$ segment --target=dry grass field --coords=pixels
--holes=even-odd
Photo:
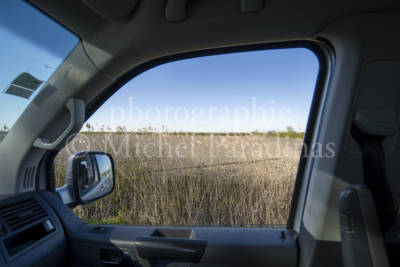
[[[302,142],[300,138],[285,138],[261,134],[243,134],[239,135],[220,134],[212,135],[208,134],[138,133],[121,133],[117,134],[99,133],[89,133],[76,136],[67,149],[63,149],[56,157],[56,169],[57,185],[61,186],[64,182],[65,163],[70,153],[85,150],[103,150],[113,155],[116,171],[116,184],[115,191],[105,198],[94,203],[76,208],[75,211],[84,221],[96,223],[143,224],[152,225],[216,225],[249,226],[282,225],[287,221]]]

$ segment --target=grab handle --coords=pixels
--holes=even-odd
[[[52,142],[48,140],[42,138],[38,138],[34,141],[33,145],[34,147],[43,149],[50,150],[54,149],[59,146],[64,139],[68,137],[71,132],[76,132],[80,130],[84,122],[85,118],[85,106],[84,101],[76,98],[72,98],[65,104],[70,114],[70,120],[69,124],[65,130]]]

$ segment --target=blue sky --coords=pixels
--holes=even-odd
[[[302,48],[291,48],[228,54],[195,58],[177,61],[158,66],[143,73],[129,82],[114,94],[88,121],[97,131],[103,125],[115,130],[117,126],[124,126],[130,130],[137,130],[146,127],[151,127],[160,130],[165,127],[170,131],[243,132],[277,130],[283,130],[290,126],[299,131],[304,131],[319,67],[317,58],[310,50]],[[79,39],[36,9],[23,1],[5,0],[2,4],[5,8],[0,9],[0,39],[8,41],[0,43],[0,50],[7,53],[0,53],[0,61],[2,65],[2,73],[0,77],[0,104],[1,110],[0,127],[5,124],[9,127],[13,124],[40,89],[28,99],[3,93],[13,79],[23,72],[27,72],[41,80],[46,81],[76,45]]]
[[[31,97],[27,99],[17,96],[4,93],[14,79],[23,72],[29,73],[38,79],[44,81],[48,80],[57,68],[78,43],[79,39],[74,35],[48,17],[26,2],[13,0],[2,0],[0,12],[0,48],[0,66],[1,70],[0,79],[0,129],[5,125],[10,128],[37,94],[41,88],[39,87]]]
[[[303,48],[291,48],[227,54],[195,58],[177,61],[158,66],[145,72],[133,79],[120,89],[87,121],[97,129],[103,125],[114,130],[118,126],[124,126],[131,131],[150,126],[159,130],[165,125],[169,131],[246,132],[254,131],[283,130],[288,126],[292,126],[295,130],[304,131],[311,103],[319,67],[317,58],[310,50]]]

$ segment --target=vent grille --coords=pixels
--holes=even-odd
[[[34,167],[29,167],[25,169],[23,180],[23,189],[31,189],[34,187],[35,183],[35,172],[36,168]]]
[[[36,200],[32,199],[29,199],[21,201],[6,206],[0,207],[0,216],[12,231],[16,230],[25,226],[40,219],[44,218],[48,216],[46,212],[39,204]]]
[[[26,88],[12,84],[6,89],[5,93],[17,96],[24,98],[29,99],[31,95],[32,95],[34,91],[29,89],[30,88]]]
[[[22,73],[13,80],[9,86],[5,91],[6,94],[9,94],[17,96],[28,99],[43,82],[39,80],[35,77],[29,73],[23,72],[25,73]]]

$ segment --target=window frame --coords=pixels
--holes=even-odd
[[[327,86],[331,78],[335,55],[333,47],[326,39],[319,39],[315,40],[302,40],[259,44],[232,46],[222,48],[206,49],[197,51],[180,53],[157,58],[138,65],[119,77],[115,82],[104,90],[85,106],[85,122],[116,92],[127,83],[144,72],[160,65],[176,61],[201,57],[206,56],[213,56],[234,53],[295,48],[305,48],[310,50],[316,57],[319,64],[319,68],[307,121],[303,142],[307,148],[311,143],[314,136],[319,134],[319,130],[317,127],[319,116],[324,113],[324,100],[326,96]],[[308,164],[312,169],[314,158],[308,158],[304,156],[306,152],[303,146],[300,156],[290,206],[289,214],[285,229],[294,230],[297,210],[304,207],[308,188],[308,183],[310,172],[306,173]],[[46,180],[47,189],[51,192],[55,192],[55,183],[54,160],[60,150],[48,151],[42,161],[46,166],[47,179]],[[302,189],[306,191],[301,200],[300,198]],[[268,229],[271,227],[261,227]]]

